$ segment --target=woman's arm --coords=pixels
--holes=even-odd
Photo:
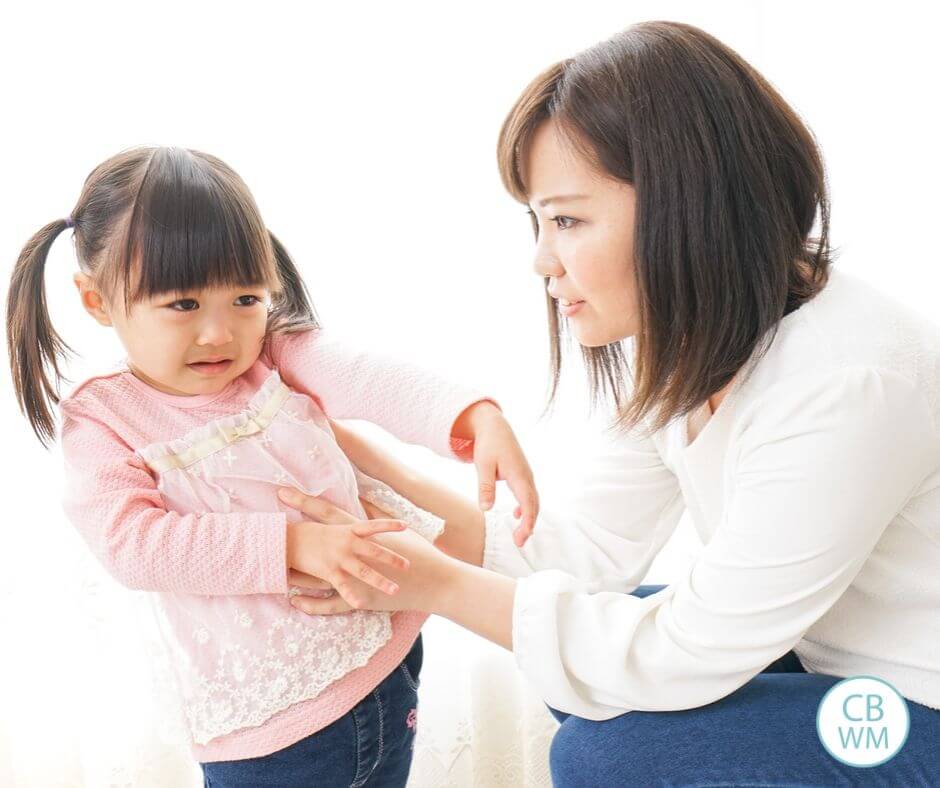
[[[506,576],[523,577],[542,569],[558,568],[593,584],[596,589],[631,591],[641,583],[656,555],[673,532],[685,507],[675,475],[665,466],[653,439],[635,430],[618,436],[571,481],[571,494],[555,496],[555,503],[541,508],[533,535],[521,549],[511,537],[516,522],[511,510],[488,511],[484,517],[468,501],[445,486],[420,475],[351,430],[333,422],[338,442],[352,462],[368,475],[381,480],[420,507],[448,521],[441,545],[448,553]]]
[[[878,543],[885,529],[935,469],[939,440],[927,400],[912,382],[890,370],[853,366],[813,378],[781,381],[751,405],[732,449],[735,466],[732,497],[717,532],[687,574],[663,590],[646,598],[611,592],[590,593],[585,583],[563,572],[548,570],[514,581],[439,555],[415,555],[410,570],[397,578],[406,599],[514,650],[517,663],[547,703],[560,710],[590,719],[608,719],[630,710],[664,711],[700,707],[729,695],[790,649],[839,601]],[[396,598],[374,593],[369,602],[393,610]],[[395,551],[400,534],[385,535]]]
[[[347,458],[366,475],[383,482],[412,503],[444,520],[445,524],[444,532],[435,542],[435,546],[455,558],[479,566],[483,557],[484,517],[475,504],[446,486],[418,473],[402,463],[373,443],[339,423],[330,421],[337,441]]]

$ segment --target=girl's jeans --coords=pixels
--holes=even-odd
[[[631,711],[606,721],[590,721],[550,709],[561,725],[552,742],[550,753],[551,772],[555,788],[591,787],[667,788],[728,786],[819,787],[866,786],[917,787],[940,786],[940,712],[907,699],[911,725],[907,741],[890,761],[868,768],[850,766],[835,759],[824,748],[817,735],[816,714],[820,699],[841,677],[806,672],[792,650],[733,693],[704,707],[668,712]],[[636,588],[632,595],[646,597],[666,586],[648,585]]]
[[[412,649],[399,666],[353,709],[327,727],[281,750],[266,756],[241,760],[201,763],[206,788],[279,788],[344,787],[394,788],[405,786],[412,760],[412,751],[416,729],[417,690],[423,655],[422,640],[420,634]]]

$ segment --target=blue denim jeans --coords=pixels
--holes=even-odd
[[[815,721],[820,699],[841,677],[807,673],[792,650],[733,693],[704,707],[668,712],[632,711],[606,721],[591,721],[549,709],[562,724],[551,743],[550,768],[555,788],[615,788],[619,786],[674,788],[710,788],[714,786],[832,787],[853,786],[940,786],[940,712],[909,700],[910,730],[906,743],[890,761],[870,768],[852,767],[833,758],[819,741]],[[662,585],[639,586],[632,595],[644,597],[663,589]]]
[[[325,728],[285,748],[266,756],[241,760],[200,763],[206,788],[309,788],[316,786],[343,788],[394,788],[405,786],[410,768],[416,727],[417,691],[423,656],[421,635],[400,665],[369,694],[346,714]]]

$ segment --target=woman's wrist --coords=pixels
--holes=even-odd
[[[442,564],[442,569],[437,582],[437,592],[432,595],[432,609],[426,612],[452,619],[459,609],[464,596],[470,589],[473,575],[472,571],[475,567],[470,564],[447,556]]]
[[[464,512],[457,516],[451,515],[445,518],[444,530],[435,542],[435,546],[448,555],[462,562],[481,567],[483,562],[485,535],[485,522],[483,513],[471,505],[467,505]]]
[[[431,608],[427,612],[444,617],[508,649],[512,649],[512,625],[516,586],[516,580],[479,567],[452,559],[447,559],[449,564],[438,582],[437,593],[433,594]]]

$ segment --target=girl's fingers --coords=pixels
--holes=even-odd
[[[395,532],[405,530],[407,526],[401,520],[385,519],[375,519],[377,520],[358,521],[357,525],[353,527],[353,533],[361,537],[366,537],[380,533],[389,532]]]
[[[389,514],[363,498],[359,499],[369,519],[389,519]]]
[[[332,585],[325,580],[290,568],[288,575],[289,584],[301,587],[320,590],[332,589]]]
[[[278,497],[284,502],[307,515],[317,522],[328,524],[345,524],[356,522],[356,518],[325,500],[305,494],[293,488],[278,488]]]
[[[348,612],[354,609],[344,600],[340,596],[336,596],[326,599],[318,599],[310,597],[295,596],[290,603],[294,608],[311,615],[330,615]]]
[[[531,474],[526,474],[521,477],[517,474],[513,474],[508,480],[509,486],[519,504],[516,510],[521,512],[522,521],[519,529],[526,537],[533,532],[539,507],[538,495]]]
[[[343,569],[350,575],[360,581],[388,595],[392,595],[398,592],[399,588],[397,584],[385,577],[368,565],[356,559],[352,559],[343,565]],[[355,606],[357,603],[355,599],[346,600]],[[337,591],[343,593],[341,589],[337,586]]]
[[[409,569],[410,563],[408,559],[395,552],[368,540],[360,540],[354,549],[356,554],[372,562],[378,562],[403,571]]]
[[[481,510],[486,511],[493,507],[495,499],[496,464],[488,459],[481,459],[476,462],[478,481],[478,494],[479,506]]]

